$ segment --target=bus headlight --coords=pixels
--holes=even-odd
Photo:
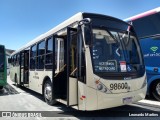
[[[98,84],[97,87],[98,90],[102,90],[103,89],[103,85],[102,84]]]
[[[111,93],[111,91],[102,83],[98,80],[95,81],[97,89],[97,90],[102,92],[105,93]]]
[[[145,75],[145,79],[143,83],[141,88],[144,88],[147,84],[147,77]]]

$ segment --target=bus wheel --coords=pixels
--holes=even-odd
[[[152,90],[151,93],[152,91],[152,95],[156,100],[160,101],[160,80],[159,80],[155,82],[154,82],[152,86]]]
[[[53,90],[52,92],[52,86],[50,81],[46,81],[44,85],[44,95],[43,93],[44,97],[44,98],[47,103],[47,104],[52,105],[54,105],[56,103],[56,99],[55,101],[53,97],[52,99],[52,94]]]

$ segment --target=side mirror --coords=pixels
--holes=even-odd
[[[91,27],[88,25],[86,26],[84,26],[84,36],[86,45],[92,45],[92,42],[93,36]]]
[[[82,31],[84,34],[83,38],[85,41],[86,45],[92,45],[93,37],[92,29],[91,24],[91,19],[90,18],[86,18],[80,21],[79,22],[79,27]]]

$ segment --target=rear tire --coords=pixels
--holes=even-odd
[[[54,98],[54,93],[52,98],[52,91],[53,93],[52,89],[52,85],[50,81],[48,79],[44,84],[44,90],[43,88],[44,93],[43,91],[44,98],[47,104],[52,105],[56,104],[57,102]]]
[[[151,87],[151,94],[156,100],[160,101],[160,80],[156,80],[158,81],[155,81]]]

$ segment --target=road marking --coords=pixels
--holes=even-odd
[[[146,100],[142,100],[138,101],[138,103],[147,104],[153,105],[156,106],[160,106],[160,102],[158,101]]]

